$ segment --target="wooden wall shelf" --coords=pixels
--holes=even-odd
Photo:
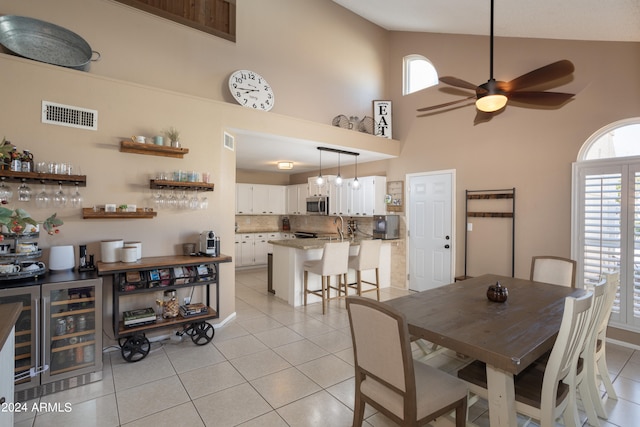
[[[164,146],[152,144],[139,143],[126,140],[121,141],[120,150],[122,152],[166,157],[183,158],[184,155],[189,153],[188,148],[180,148]]]
[[[82,211],[83,215],[83,219],[146,219],[153,218],[157,216],[157,212],[144,210],[143,208],[137,208],[136,212],[124,212],[120,211],[112,212],[107,212],[102,208],[96,212],[93,208],[83,208]]]
[[[69,186],[77,185],[82,187],[86,186],[86,175],[77,175],[57,174],[30,172],[23,172],[7,170],[0,170],[0,180],[8,182],[31,182],[51,185],[58,184]]]
[[[194,182],[173,181],[165,180],[159,180],[152,179],[150,182],[150,189],[178,189],[196,191],[214,191],[214,183]]]

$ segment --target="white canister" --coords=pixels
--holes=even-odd
[[[115,239],[113,240],[105,240],[101,241],[101,261],[105,263],[113,263],[119,261],[119,249],[123,247],[124,243],[123,239]]]
[[[124,242],[124,246],[126,247],[128,246],[132,246],[136,247],[136,259],[140,261],[141,257],[142,243],[138,241],[131,241],[129,242]]]
[[[49,261],[49,269],[53,271],[61,271],[73,269],[75,266],[75,261],[74,250],[73,246],[67,245],[69,246],[53,246],[50,248]]]
[[[122,262],[129,263],[136,262],[137,260],[137,248],[134,246],[125,246],[120,249],[120,258]]]

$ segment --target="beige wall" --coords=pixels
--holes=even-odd
[[[80,34],[103,56],[86,74],[0,55],[4,97],[0,110],[0,131],[21,148],[30,148],[39,158],[72,160],[81,164],[88,181],[85,204],[141,200],[148,192],[146,182],[150,173],[162,168],[211,169],[216,187],[208,212],[183,214],[164,212],[152,220],[110,222],[81,220],[79,212],[61,212],[66,224],[62,235],[44,245],[93,242],[120,235],[145,241],[145,256],[175,251],[175,244],[192,238],[200,229],[213,228],[223,235],[223,251],[230,253],[233,234],[233,192],[235,177],[233,154],[220,147],[222,130],[244,129],[313,140],[337,142],[352,147],[397,151],[398,159],[358,166],[359,175],[385,173],[389,180],[405,180],[408,173],[454,169],[457,173],[457,274],[462,270],[464,219],[461,214],[464,189],[517,187],[516,276],[527,277],[531,255],[542,254],[570,255],[571,166],[581,145],[596,129],[616,120],[640,115],[640,51],[638,43],[606,43],[496,38],[495,78],[509,79],[555,60],[569,58],[576,66],[573,80],[558,90],[576,92],[576,98],[560,110],[521,109],[511,105],[490,122],[474,126],[472,106],[420,119],[415,117],[415,108],[458,98],[434,88],[401,97],[401,56],[417,52],[429,57],[442,75],[453,75],[478,84],[488,80],[488,41],[486,37],[387,32],[325,0],[242,0],[238,6],[238,41],[234,44],[109,0],[5,1],[1,12],[30,16],[62,25]],[[118,139],[136,133],[153,133],[172,124],[184,131],[183,144],[192,151],[183,161],[118,153]],[[270,113],[250,112],[234,105],[227,92],[227,79],[231,71],[245,67],[262,73],[276,90],[276,106]],[[394,137],[400,140],[401,148],[328,125],[335,115],[369,115],[372,99],[393,99]],[[41,99],[99,109],[99,132],[81,131],[39,124],[39,112]],[[233,288],[223,286],[223,316],[233,311]],[[230,280],[234,277],[231,265],[222,272]],[[304,182],[305,176],[293,176],[289,183]]]
[[[575,98],[562,108],[555,110],[519,108],[511,104],[489,122],[474,126],[475,107],[470,106],[423,118],[416,118],[416,108],[459,99],[461,90],[456,95],[444,93],[442,85],[401,97],[401,62],[403,56],[412,53],[423,54],[432,61],[440,75],[452,75],[477,84],[488,81],[488,38],[483,37],[391,32],[389,88],[394,104],[394,137],[399,138],[402,145],[401,157],[389,161],[387,175],[388,180],[404,179],[407,173],[455,169],[457,180],[457,275],[463,272],[464,219],[464,189],[516,188],[516,277],[528,277],[531,257],[540,254],[570,256],[571,220],[571,163],[576,161],[579,149],[591,134],[608,123],[640,115],[640,47],[637,43],[616,43],[496,38],[494,76],[499,80],[509,80],[534,69],[560,59],[570,59],[576,67],[573,79],[565,85],[551,90],[576,93]],[[477,275],[487,272],[477,269],[469,273]],[[505,245],[501,237],[497,244]]]

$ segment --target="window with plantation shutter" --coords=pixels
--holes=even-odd
[[[598,282],[605,273],[620,271],[620,283],[613,306],[610,324],[624,329],[640,331],[640,155],[640,118],[610,126],[595,134],[585,145],[581,151],[578,162],[573,165],[572,257],[578,262],[577,285],[587,286]],[[625,141],[616,141],[616,134],[625,135]]]

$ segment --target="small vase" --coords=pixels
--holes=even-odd
[[[180,148],[181,146],[180,142],[176,140],[177,141],[171,141],[171,147],[176,148]]]

